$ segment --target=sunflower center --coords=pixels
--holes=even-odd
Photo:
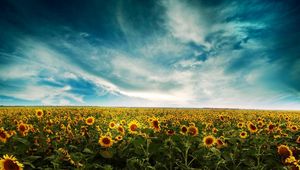
[[[122,133],[123,132],[124,132],[123,128],[121,126],[120,128],[119,126],[118,131]]]
[[[138,125],[134,124],[130,126],[131,131],[136,131],[137,127],[137,126]]]
[[[0,131],[0,137],[2,138],[6,138],[6,133],[4,131]]]
[[[168,134],[174,134],[174,130],[170,129],[169,131],[168,129]]]
[[[189,132],[191,135],[195,135],[196,133],[196,129],[195,128],[191,128],[190,127]]]
[[[10,160],[5,160],[4,165],[4,170],[19,170],[19,167],[14,161]]]
[[[208,145],[211,145],[213,143],[213,139],[211,138],[207,138],[209,139],[206,139],[205,143]]]
[[[94,122],[93,121],[92,118],[89,118],[87,122],[90,123]]]
[[[220,116],[220,120],[222,120],[223,122],[224,118],[223,116],[222,116]]]
[[[291,153],[288,148],[284,147],[281,147],[278,152],[279,154],[280,155],[284,157],[288,157],[292,154]]]
[[[182,133],[183,131],[184,133],[188,130],[187,129],[186,127],[182,127],[181,131],[182,129]]]
[[[102,142],[107,145],[110,144],[110,139],[106,137],[106,138],[103,139]]]
[[[156,128],[158,128],[158,121],[153,121],[153,126]]]
[[[20,125],[19,127],[20,131],[25,131],[26,129],[24,125]]]
[[[218,145],[223,145],[223,142],[221,140],[217,140]]]
[[[255,126],[251,124],[250,127],[251,130],[256,130],[256,126]]]

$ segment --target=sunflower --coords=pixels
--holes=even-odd
[[[291,168],[291,170],[300,170],[300,165],[298,164],[294,164]]]
[[[149,119],[148,117],[148,122],[152,122],[153,120],[154,119],[150,117]]]
[[[218,129],[214,127],[212,130],[212,131],[215,135],[218,131]]]
[[[51,119],[47,121],[47,126],[49,126],[49,127],[53,125],[53,119],[52,121]]]
[[[274,124],[270,123],[268,126],[268,131],[270,132],[274,131],[274,130],[276,126]]]
[[[219,115],[219,119],[222,121],[226,120],[225,119],[223,115]]]
[[[172,129],[170,129],[166,131],[166,134],[171,136],[172,135],[176,134],[174,133],[176,132]]]
[[[258,126],[259,127],[263,127],[264,126],[264,122],[261,120],[257,122]]]
[[[296,143],[300,144],[300,136],[298,136],[297,140],[296,138]]]
[[[292,156],[292,152],[288,146],[284,145],[280,145],[277,150],[278,154],[283,158],[289,158],[287,157]]]
[[[288,121],[291,119],[287,116],[286,118],[285,116],[285,120]]]
[[[3,158],[0,159],[0,169],[3,170],[23,170],[23,166],[24,168],[23,164],[19,163],[15,157],[13,156],[4,155]]]
[[[189,125],[190,126],[195,126],[195,123],[194,122],[190,122]]]
[[[290,127],[290,130],[293,132],[297,132],[298,128],[298,127],[294,125]]]
[[[216,139],[217,148],[221,148],[225,146],[226,146],[224,142],[220,139]]]
[[[36,111],[36,115],[38,118],[42,118],[44,114],[43,110],[39,109],[37,110]]]
[[[243,128],[244,127],[244,123],[242,122],[238,122],[237,127],[239,128]]]
[[[123,126],[118,126],[117,130],[119,130],[117,131],[123,135],[125,135],[125,130]]]
[[[285,159],[285,163],[290,164],[296,163],[297,161],[295,157],[291,155],[290,157],[289,155],[289,157]]]
[[[120,141],[124,138],[120,135],[119,135],[115,137],[115,140]]]
[[[113,129],[116,128],[116,123],[114,122],[110,122],[109,124],[109,128]]]
[[[112,146],[113,145],[113,141],[111,137],[109,136],[101,136],[99,139],[98,143],[103,147],[108,148]]]
[[[124,125],[126,124],[126,122],[123,118],[123,120],[121,120],[121,124]]]
[[[248,135],[247,132],[243,131],[244,132],[241,132],[239,136],[241,136],[239,137],[244,139],[247,138]]]
[[[136,134],[139,127],[139,123],[135,120],[134,120],[132,121],[128,124],[129,133],[130,132],[132,134]]]
[[[198,128],[194,126],[189,126],[187,130],[187,133],[192,136],[197,136],[198,134]]]
[[[8,131],[7,132],[7,133],[10,137],[16,135],[16,131],[14,130],[10,130]]]
[[[159,132],[160,131],[160,127],[158,119],[154,118],[156,119],[152,119],[151,123],[151,127],[155,130],[153,131]]]
[[[20,123],[17,128],[19,132],[21,135],[26,136],[28,132],[29,129],[27,124],[21,123]]]
[[[93,125],[95,121],[95,118],[91,116],[87,118],[86,117],[85,123],[88,125]]]
[[[248,126],[249,131],[252,133],[254,133],[258,131],[257,127],[251,122],[249,122],[247,128]]]
[[[216,140],[213,136],[209,135],[210,136],[207,136],[203,138],[203,142],[206,147],[210,147],[215,144]]]
[[[0,128],[0,141],[4,143],[6,143],[7,139],[10,137],[8,133],[2,128]]]
[[[186,134],[188,129],[187,126],[183,125],[180,127],[180,133],[182,134]]]

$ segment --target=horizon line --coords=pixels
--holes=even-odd
[[[277,109],[259,108],[245,108],[231,107],[225,108],[227,107],[187,107],[163,106],[117,106],[109,105],[111,106],[97,105],[1,105],[0,103],[0,108],[3,107],[94,107],[113,108],[152,108],[171,109],[200,109],[198,110],[205,109],[210,109],[223,110],[221,109],[228,110],[254,110],[271,111],[300,111],[300,109]]]

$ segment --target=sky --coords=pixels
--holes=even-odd
[[[24,1],[12,0],[0,0],[0,105],[76,105],[158,107],[205,107],[271,109],[300,109],[300,3],[295,0],[177,0],[91,0],[87,1],[77,0],[28,0]]]

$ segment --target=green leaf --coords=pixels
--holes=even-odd
[[[51,161],[51,163],[54,167],[54,169],[58,169],[60,166],[60,164],[59,163],[55,161]]]
[[[105,158],[109,158],[108,159],[113,157],[113,153],[107,150],[103,150],[101,151],[100,152],[101,156]]]
[[[103,166],[99,165],[101,164],[93,163],[91,166],[91,167],[97,169],[95,168],[101,169],[102,168],[103,170]]]
[[[27,146],[30,144],[28,140],[24,139],[25,138],[14,137],[14,141],[15,140],[21,143],[22,143]]]
[[[224,160],[228,162],[231,161],[230,153],[222,153],[222,158],[223,156]]]
[[[135,157],[131,157],[133,158],[127,159],[127,165],[128,169],[136,170],[141,169],[142,162],[137,158]]]
[[[45,157],[44,160],[52,160],[56,159],[56,155],[50,155],[52,156]]]
[[[25,158],[27,159],[26,160],[34,161],[42,157],[40,156],[29,156]]]
[[[142,138],[135,138],[135,140],[133,142],[134,145],[139,147],[139,146],[144,144],[145,142],[146,141]]]
[[[77,150],[78,148],[78,147],[73,145],[69,145],[70,150],[71,149],[73,149]]]
[[[113,170],[113,167],[110,165],[104,165],[103,168],[103,170]]]
[[[85,148],[83,151],[83,153],[86,153],[93,154],[94,152],[88,148]]]
[[[32,163],[28,162],[21,162],[25,165],[27,165],[31,167],[32,168],[36,168]]]

